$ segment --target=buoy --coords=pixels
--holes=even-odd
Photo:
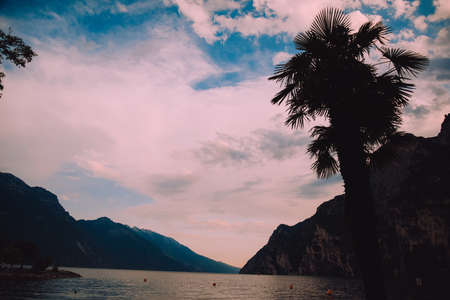
[[[292,284],[288,287],[291,289],[293,289],[293,284]]]
[[[214,288],[216,285],[215,281],[213,284]]]
[[[416,278],[416,286],[418,287],[422,287],[423,283],[421,278]]]
[[[147,280],[148,279],[144,278],[144,282],[147,282]]]
[[[327,295],[331,296],[333,294],[332,290],[328,289],[327,291]]]

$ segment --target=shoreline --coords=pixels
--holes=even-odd
[[[49,270],[41,272],[34,272],[30,270],[22,269],[17,269],[13,270],[0,270],[0,280],[47,280],[56,279],[75,278],[79,278],[83,276],[74,272],[69,271],[65,270],[61,270],[55,271]]]

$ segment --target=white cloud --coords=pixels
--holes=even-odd
[[[237,9],[241,6],[239,2],[231,0],[216,0],[212,1],[204,0],[171,0],[167,5],[177,5],[181,13],[193,22],[192,26],[195,32],[201,37],[205,39],[209,44],[219,39],[216,35],[219,27],[214,22],[214,12],[224,10],[232,10]]]
[[[379,9],[383,8],[387,8],[388,6],[388,4],[386,0],[362,0],[362,2],[363,4],[373,8]]]
[[[286,21],[277,18],[273,18],[269,19],[264,17],[254,17],[249,15],[245,15],[245,16],[233,18],[226,16],[218,16],[214,19],[220,26],[220,30],[227,30],[233,32],[240,32],[244,36],[258,36],[262,34],[274,35],[284,31],[286,26]]]
[[[127,7],[119,2],[116,2],[116,4],[118,11],[124,13],[128,12],[128,11]]]
[[[369,21],[376,23],[380,21],[382,21],[382,17],[378,15],[363,14],[361,11],[357,10],[348,14],[350,18],[353,31],[354,30],[358,30],[359,27],[365,23]]]
[[[266,16],[255,16],[252,14],[248,14],[232,17],[228,14],[219,15],[215,15],[214,12],[222,9],[236,10],[240,7],[233,1],[221,1],[217,2],[213,1],[191,0],[173,0],[183,14],[193,22],[193,28],[196,33],[210,43],[227,37],[227,32],[238,32],[245,36],[258,36],[262,34],[275,35],[283,32],[293,36],[299,32],[305,30],[320,9],[331,6],[344,9],[345,8],[355,9],[361,6],[359,0],[340,0],[336,1],[326,0],[319,0],[311,2],[299,1],[273,0],[261,0],[253,1],[253,6],[257,12]],[[217,33],[225,31],[225,33],[219,37]]]
[[[444,117],[444,114],[450,112],[450,103],[449,99],[450,93],[448,86],[450,83],[450,77],[447,70],[448,60],[450,56],[450,35],[448,29],[442,28],[438,33],[436,38],[433,39],[425,35],[414,36],[409,30],[404,30],[395,36],[396,39],[392,46],[415,51],[430,58],[431,64],[426,71],[419,75],[419,77],[412,80],[416,87],[409,105],[403,116],[404,121],[401,129],[415,134],[425,136],[433,136],[437,134]]]
[[[446,28],[442,28],[438,33],[435,39],[433,39],[426,35],[419,35],[412,38],[410,33],[405,33],[408,31],[402,31],[401,34],[396,36],[396,39],[400,37],[393,45],[393,46],[412,50],[427,56],[430,58],[446,57],[450,57],[450,31]]]
[[[187,0],[174,0],[178,6],[181,13],[183,14],[193,22],[193,28],[196,33],[201,37],[205,38],[206,41],[211,43],[218,39],[215,35],[216,31],[215,27],[212,23],[212,17],[210,12],[206,8],[203,4],[203,1]]]
[[[403,0],[393,0],[392,2],[392,6],[393,6],[395,10],[394,17],[397,18],[403,16],[407,18],[411,17],[419,5],[419,1],[418,0],[410,2],[411,1]]]
[[[436,55],[443,57],[450,57],[450,30],[447,28],[442,28],[438,33],[436,38],[434,42],[436,49]]]
[[[416,28],[421,31],[425,31],[427,28],[428,24],[426,22],[426,17],[424,16],[419,16],[413,19],[413,23]]]
[[[447,0],[433,0],[433,4],[435,7],[435,11],[433,15],[428,16],[428,20],[432,22],[435,22],[443,20],[448,19],[450,18],[450,2]]]
[[[409,29],[403,29],[397,34],[393,35],[393,39],[398,40],[409,40],[415,37],[413,30]]]
[[[273,64],[276,65],[288,61],[292,56],[293,55],[286,52],[277,52],[272,59]]]

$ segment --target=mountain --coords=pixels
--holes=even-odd
[[[377,219],[377,231],[382,252],[384,274],[392,299],[439,299],[431,296],[442,292],[446,285],[445,280],[450,278],[450,253],[449,242],[450,220],[450,113],[445,118],[438,136],[429,138],[417,137],[411,134],[406,134],[397,138],[377,151],[378,163],[371,171],[371,184]],[[344,196],[342,195],[320,205],[313,216],[293,226],[281,225],[274,231],[267,244],[254,255],[239,272],[245,274],[287,274],[340,276],[353,277],[358,276],[359,272],[351,246],[351,238],[344,225]],[[425,290],[428,296],[421,298],[416,295],[423,295]]]
[[[239,269],[218,261],[213,260],[192,251],[192,250],[173,239],[149,230],[141,229],[134,227],[133,230],[145,239],[158,246],[165,255],[177,261],[183,262],[185,266],[193,271],[204,272],[235,273],[239,273]]]
[[[358,273],[351,245],[350,235],[344,230],[343,205],[344,198],[342,194],[320,205],[317,209],[316,214],[309,218],[292,226],[282,224],[278,226],[271,236],[267,244],[252,257],[241,270],[240,273],[245,274],[311,275],[355,277]]]
[[[60,204],[56,195],[40,187],[31,187],[15,176],[7,173],[0,173],[0,245],[13,241],[24,241],[34,243],[39,249],[41,256],[51,257],[57,264],[67,266],[118,268],[177,271],[188,271],[230,273],[237,273],[238,269],[199,255],[172,239],[147,230],[133,228],[113,221],[105,217],[94,220],[75,220]]]
[[[0,173],[0,229],[2,241],[11,241],[18,240],[32,242],[38,245],[41,252],[46,255],[59,259],[59,255],[64,254],[64,258],[61,262],[68,265],[75,265],[89,261],[89,257],[84,254],[80,249],[83,242],[82,233],[76,225],[76,221],[69,215],[59,203],[57,197],[53,194],[40,187],[30,187],[21,180],[11,174],[4,173]]]
[[[134,269],[167,270],[168,271],[191,271],[191,269],[186,268],[182,262],[179,262],[165,255],[155,243],[150,243],[146,240],[142,238],[129,227],[120,223],[116,223],[105,217],[94,220],[79,220],[76,225],[83,234],[83,239],[85,246],[79,246],[90,259],[88,266],[103,267],[108,268],[108,267]]]

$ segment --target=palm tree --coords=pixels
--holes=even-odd
[[[273,104],[286,104],[288,116],[285,124],[293,128],[303,127],[304,122],[319,117],[325,118],[329,122],[329,126],[316,126],[311,130],[312,141],[306,150],[315,160],[312,167],[322,179],[340,172],[344,181],[346,220],[352,235],[353,245],[362,274],[367,299],[386,300],[379,248],[375,232],[375,218],[372,195],[369,184],[369,166],[373,151],[393,136],[401,123],[401,110],[407,105],[414,87],[409,78],[425,68],[428,62],[427,58],[411,51],[386,48],[385,44],[390,30],[380,22],[366,22],[355,33],[351,30],[349,17],[340,9],[328,8],[321,11],[315,18],[309,30],[298,34],[294,40],[298,53],[285,63],[276,66],[274,75],[268,79],[280,82],[282,88],[272,100]],[[375,64],[368,63],[369,55],[373,49],[380,55],[379,62]]]

